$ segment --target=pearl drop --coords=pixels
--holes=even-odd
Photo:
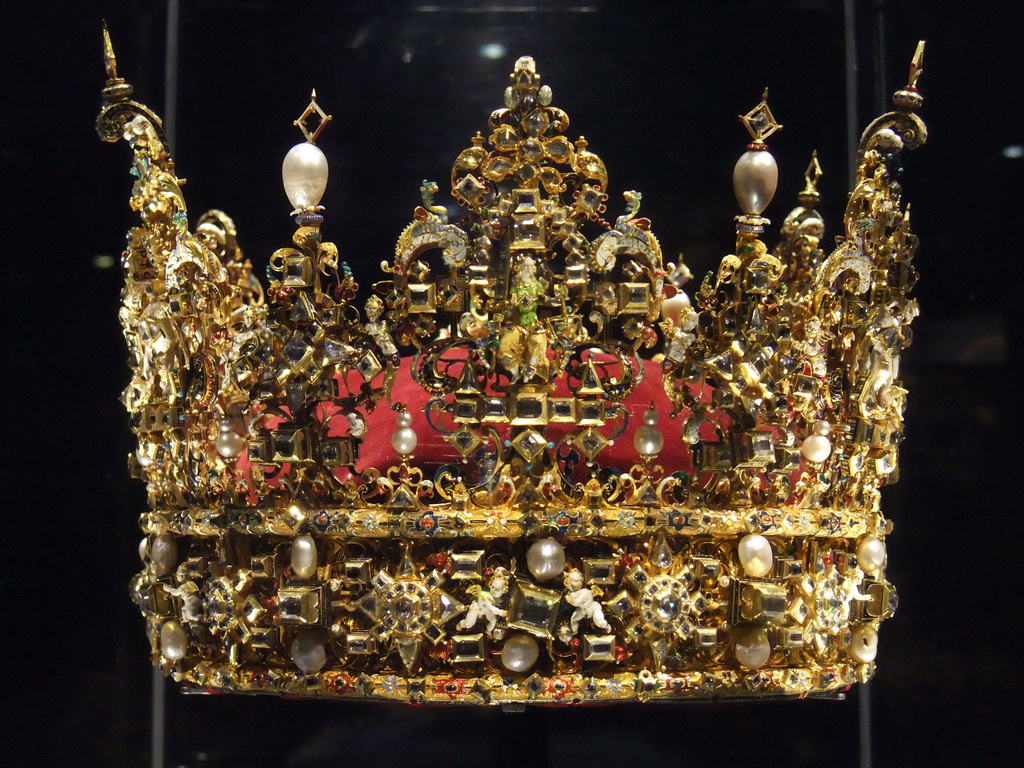
[[[651,408],[645,412],[643,417],[643,421],[645,425],[656,425],[659,421],[659,416],[656,410]]]
[[[884,543],[878,539],[872,536],[868,536],[859,543],[857,551],[857,558],[859,567],[866,572],[871,574],[876,573],[884,566],[886,559],[886,549]]]
[[[148,551],[148,538],[144,537],[140,541],[138,549],[140,559],[145,561]]]
[[[774,157],[766,150],[749,150],[740,157],[735,166],[733,178],[735,195],[743,213],[750,215],[759,215],[771,201],[776,191],[778,179],[778,168]]]
[[[537,661],[539,654],[539,647],[536,641],[532,636],[524,634],[516,634],[507,639],[501,651],[501,661],[504,667],[511,671],[518,672],[524,672],[530,669]]]
[[[327,661],[325,648],[319,637],[319,633],[311,628],[299,628],[290,648],[292,658],[298,668],[305,674],[314,674],[324,667]]]
[[[301,535],[294,540],[291,549],[291,567],[296,576],[303,579],[310,579],[316,574],[317,566],[317,552],[315,540],[310,535]]]
[[[650,424],[646,424],[638,429],[634,436],[634,445],[637,453],[643,456],[655,456],[662,451],[664,440],[661,430],[657,427]]]
[[[874,661],[877,654],[878,636],[876,630],[867,625],[862,625],[853,630],[851,641],[846,650],[849,656],[856,661],[864,663]]]
[[[749,628],[739,631],[736,636],[735,645],[735,655],[737,660],[742,666],[752,669],[760,668],[767,663],[771,655],[771,645],[764,629]]]
[[[285,156],[282,167],[282,176],[284,188],[288,199],[295,209],[311,208],[318,205],[325,191],[328,178],[328,163],[325,155],[317,146],[308,142],[303,142],[292,147]]]
[[[411,414],[407,412],[399,412],[396,417],[396,422],[399,427],[410,427],[413,422],[413,418]]]
[[[832,450],[832,446],[828,438],[823,435],[813,434],[804,439],[800,447],[800,451],[803,457],[812,462],[823,462],[828,458]]]
[[[565,551],[561,544],[556,540],[549,538],[535,541],[527,551],[527,565],[532,575],[539,581],[546,581],[561,575],[565,566]]]
[[[392,440],[392,445],[395,451],[401,455],[410,455],[415,449],[418,443],[418,437],[415,431],[411,427],[403,426],[398,429],[393,433]]]
[[[822,420],[817,420],[812,428],[813,434],[823,436],[829,435],[831,431],[831,425],[828,421]]]
[[[177,564],[177,541],[175,537],[169,534],[161,534],[153,539],[149,548],[149,555],[158,576],[164,576],[172,572]]]
[[[178,621],[172,619],[163,624],[160,631],[160,652],[167,660],[176,661],[182,659],[186,654],[188,643],[184,629]]]
[[[747,575],[756,578],[764,577],[771,572],[773,563],[773,555],[770,542],[763,536],[756,534],[750,534],[739,540],[738,555],[742,566]]]
[[[246,446],[246,441],[237,433],[229,430],[220,432],[215,439],[216,448],[219,454],[225,458],[234,458],[238,456]]]
[[[664,299],[662,303],[661,314],[662,319],[671,320],[674,326],[678,328],[681,324],[681,320],[684,313],[691,306],[691,302],[687,294],[679,289],[673,297]]]

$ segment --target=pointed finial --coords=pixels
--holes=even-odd
[[[767,86],[763,92],[761,102],[745,115],[739,116],[741,120],[753,139],[751,148],[764,148],[764,140],[778,130],[782,129],[782,125],[777,123],[767,103],[768,91]]]
[[[917,80],[923,72],[923,59],[925,47],[925,41],[918,42],[915,52],[910,65],[908,80],[908,89],[916,89]]]
[[[117,80],[117,63],[110,36],[108,27],[104,19],[103,25],[104,61],[108,80]]]
[[[805,188],[800,195],[818,196],[817,184],[823,173],[818,158],[816,149],[812,153],[812,158],[804,174],[805,180]]]
[[[103,25],[103,38],[104,60],[107,78],[102,94],[104,101],[108,104],[125,101],[130,98],[133,92],[133,87],[117,74],[117,63],[108,28],[104,20]]]
[[[923,103],[923,97],[917,89],[917,82],[923,72],[923,60],[925,45],[925,41],[919,41],[910,65],[908,80],[908,84],[893,94],[893,103],[900,112],[912,112],[920,108]]]
[[[293,121],[294,125],[300,128],[307,142],[311,144],[315,144],[317,139],[326,126],[333,118],[325,113],[317,102],[317,95],[314,87],[311,92],[311,99],[309,104],[297,120]],[[314,115],[319,116],[319,122],[311,133],[308,127],[307,120]]]

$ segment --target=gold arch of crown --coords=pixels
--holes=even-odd
[[[916,243],[894,174],[899,153],[925,142],[917,83],[923,46],[914,57],[909,84],[894,95],[895,109],[866,128],[840,245],[829,255],[820,248],[816,155],[773,252],[760,240],[775,182],[765,139],[779,127],[764,100],[742,119],[753,140],[737,167],[737,247],[685,302],[686,265],[666,264],[634,191],[614,223],[605,220],[608,171],[584,139],[567,139],[569,121],[527,57],[517,61],[504,103],[453,164],[450,189],[466,215],[453,222],[431,182],[361,313],[354,276],[322,234],[319,198],[297,205],[293,244],[272,254],[266,296],[242,254],[231,218],[212,210],[192,230],[158,117],[132,98],[105,33],[108,80],[97,128],[104,141],[126,140],[134,150],[132,204],[142,220],[128,235],[121,316],[134,375],[123,396],[139,440],[131,468],[147,485],[151,510],[142,515],[144,566],[131,588],[147,622],[155,662],[189,686],[308,695],[465,703],[564,702],[828,694],[872,675],[878,624],[895,609],[895,592],[885,577],[884,539],[891,526],[879,510],[879,487],[894,478],[905,393],[898,379],[899,352],[909,342]],[[329,120],[315,94],[297,124],[312,145]],[[444,437],[447,456],[417,464],[414,455],[425,428]],[[632,432],[633,459],[602,463],[616,439]],[[637,399],[646,376],[657,378],[665,408]],[[394,446],[388,465],[359,463],[383,439]],[[394,396],[402,387],[426,392],[424,414]]]

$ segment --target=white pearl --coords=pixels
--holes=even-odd
[[[773,562],[773,555],[770,542],[763,536],[756,534],[750,534],[743,537],[739,542],[738,555],[742,566],[747,575],[757,578],[763,577],[771,573]]]
[[[412,415],[408,412],[402,412],[396,414],[396,422],[399,427],[409,427],[413,424],[413,419]]]
[[[778,179],[778,168],[774,157],[766,150],[749,150],[740,157],[735,166],[733,179],[736,198],[743,213],[750,215],[759,215],[771,201],[776,191]]]
[[[634,442],[635,450],[642,456],[655,456],[662,451],[664,440],[661,430],[657,427],[650,424],[646,424],[638,429],[634,436]]]
[[[659,421],[659,416],[657,412],[654,408],[650,408],[644,413],[643,420],[644,425],[656,425]]]
[[[681,324],[681,320],[684,313],[691,306],[691,302],[687,294],[681,290],[677,290],[675,296],[663,300],[662,304],[661,313],[662,319],[671,320],[674,326],[678,328]]]
[[[532,636],[524,634],[515,634],[505,642],[501,652],[501,661],[504,667],[515,672],[524,672],[530,669],[537,661],[539,654],[539,647],[536,641]]]
[[[316,544],[313,538],[308,535],[300,535],[294,540],[291,549],[291,564],[292,570],[298,578],[307,579],[312,578],[316,573],[318,562]]]
[[[148,538],[144,537],[140,541],[138,549],[140,559],[145,561],[148,551]]]
[[[310,628],[299,628],[290,648],[291,655],[297,667],[305,674],[313,674],[319,671],[326,663],[326,653],[325,648],[316,631]]]
[[[157,575],[164,576],[172,572],[177,564],[177,539],[169,534],[161,534],[153,539],[149,548],[149,554]]]
[[[857,556],[858,566],[867,573],[877,573],[884,565],[886,561],[886,549],[884,543],[878,539],[872,536],[868,536],[859,543],[857,551]]]
[[[737,660],[742,666],[752,669],[760,668],[767,663],[771,655],[771,646],[766,633],[763,629],[750,628],[739,631],[736,636],[735,645],[735,655]]]
[[[823,436],[829,435],[831,431],[831,425],[828,421],[822,420],[817,420],[812,428],[813,434]]]
[[[216,448],[219,454],[225,458],[234,458],[238,456],[246,446],[245,440],[237,433],[231,430],[219,432],[215,440]]]
[[[832,447],[828,438],[823,435],[813,434],[804,439],[800,447],[800,451],[803,457],[812,462],[823,462],[828,458],[832,451]]]
[[[851,640],[847,650],[848,655],[856,661],[864,663],[874,661],[877,654],[878,638],[877,631],[868,625],[862,625],[853,630]]]
[[[284,188],[288,199],[295,209],[302,209],[314,207],[318,205],[325,191],[328,178],[328,162],[323,152],[312,143],[303,142],[292,147],[285,156],[282,167],[282,176]]]
[[[393,433],[392,440],[392,445],[395,451],[401,455],[409,455],[413,453],[418,443],[418,437],[415,431],[411,427],[403,426],[398,429]]]
[[[535,541],[527,551],[527,564],[530,571],[535,578],[540,581],[546,581],[561,575],[565,566],[565,554],[564,549],[558,541],[549,538]]]
[[[167,660],[176,661],[182,659],[186,654],[188,643],[184,629],[178,621],[172,619],[163,624],[160,631],[160,647],[161,653]]]

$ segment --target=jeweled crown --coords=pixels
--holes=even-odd
[[[421,204],[361,310],[354,275],[322,232],[327,160],[315,142],[330,118],[313,99],[297,123],[306,138],[284,158],[283,179],[297,225],[292,244],[271,255],[265,292],[238,248],[233,221],[217,210],[202,215],[192,230],[158,117],[131,97],[106,37],[108,80],[97,128],[104,141],[127,140],[134,154],[131,204],[142,220],[128,235],[121,317],[134,375],[123,396],[139,441],[130,466],[147,484],[150,510],[141,516],[143,568],[130,587],[146,621],[154,662],[186,685],[214,689],[430,702],[510,704],[829,694],[873,675],[879,624],[896,609],[895,591],[885,577],[887,521],[879,508],[880,486],[894,480],[905,392],[897,375],[900,352],[910,341],[915,241],[896,175],[900,152],[923,144],[927,132],[916,114],[923,44],[891,112],[870,123],[859,144],[857,175],[836,249],[824,253],[816,157],[773,251],[761,240],[778,170],[764,142],[779,126],[764,100],[742,118],[752,140],[735,167],[737,249],[686,298],[687,266],[665,262],[636,192],[625,192],[625,212],[608,222],[608,173],[585,139],[569,140],[569,121],[527,57],[517,61],[503,103],[455,160],[449,184],[461,216],[435,201],[438,184],[423,182]]]

